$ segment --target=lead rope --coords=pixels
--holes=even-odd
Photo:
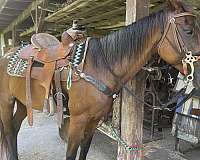
[[[69,70],[69,72],[67,78],[67,90],[71,90],[70,89],[72,85],[72,64],[70,63],[68,68]]]
[[[144,150],[144,149],[141,145],[141,147],[134,146],[130,146],[121,138],[117,132],[117,131],[114,127],[112,123],[111,122],[110,126],[109,126],[112,132],[112,136],[116,139],[118,143],[124,147],[126,151],[135,151]]]

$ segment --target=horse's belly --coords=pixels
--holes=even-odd
[[[13,77],[11,77],[9,82],[9,86],[13,96],[15,97],[21,102],[25,105],[26,105],[26,83],[25,78]],[[37,80],[32,80],[31,83],[31,93],[32,105],[34,109],[38,110],[42,110],[43,108],[44,99],[45,95],[45,89],[41,86],[38,84]]]

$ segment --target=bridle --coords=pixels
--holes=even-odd
[[[160,53],[160,49],[163,44],[164,40],[167,39],[172,47],[180,53],[184,53],[185,55],[186,56],[182,59],[183,71],[186,76],[187,74],[185,81],[187,83],[192,82],[194,78],[194,63],[200,60],[200,56],[193,56],[192,51],[188,50],[179,31],[178,27],[176,23],[176,18],[188,16],[196,17],[195,15],[189,12],[186,12],[182,13],[169,16],[169,19],[167,23],[166,28],[165,28],[162,36],[158,44],[158,53]],[[174,44],[168,39],[167,35],[170,29],[171,26],[173,34],[173,35],[175,42],[175,44]],[[188,66],[190,66],[190,73],[188,73]]]
[[[168,33],[170,29],[171,26],[172,28],[175,41],[175,45],[173,44],[171,44],[174,49],[178,51],[177,52],[186,54],[185,55],[185,56],[182,60],[183,67],[185,71],[185,74],[187,71],[187,65],[189,65],[191,69],[191,73],[188,75],[186,80],[188,84],[190,82],[194,79],[194,62],[200,60],[200,56],[193,56],[192,54],[193,52],[189,50],[188,49],[185,44],[181,35],[178,29],[176,22],[176,18],[187,16],[197,17],[193,14],[188,12],[183,12],[185,13],[176,14],[169,17],[166,27],[159,42],[158,43],[158,52],[160,52],[160,49],[165,39],[166,39],[170,42],[167,36]],[[99,80],[98,80],[92,76],[82,72],[77,75],[81,76],[79,77],[90,83],[94,86],[101,92],[110,97],[113,97],[115,100],[116,95],[120,92],[121,88],[125,88],[128,91],[134,96],[134,93],[128,89],[128,87],[122,82],[120,77],[114,73],[110,65],[109,64],[105,55],[103,52],[101,52],[103,60],[108,70],[114,78],[114,79],[119,85],[118,89],[115,88],[114,90],[110,88],[103,82]]]

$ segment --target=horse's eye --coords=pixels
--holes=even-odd
[[[193,35],[194,31],[191,27],[187,27],[189,28],[184,28],[184,32],[188,35],[191,35],[189,36]]]
[[[188,35],[192,35],[193,34],[193,30],[188,30],[186,32]]]

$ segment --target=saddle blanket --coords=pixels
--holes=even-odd
[[[30,46],[30,44],[28,45],[23,45],[14,53],[12,55],[9,59],[9,61],[7,69],[7,73],[12,76],[23,77],[24,77],[26,70],[28,66],[28,60],[27,60],[20,58],[21,51],[25,48]],[[72,61],[72,66],[75,68],[80,64],[83,58],[83,57],[85,50],[85,43],[79,43],[74,46],[74,50],[72,56],[73,54],[72,58],[71,63]]]
[[[28,61],[20,58],[19,55],[20,57],[20,53],[22,49],[30,45],[24,45],[26,46],[22,46],[10,57],[7,69],[7,73],[12,76],[23,77],[23,73],[24,73],[28,66]]]

